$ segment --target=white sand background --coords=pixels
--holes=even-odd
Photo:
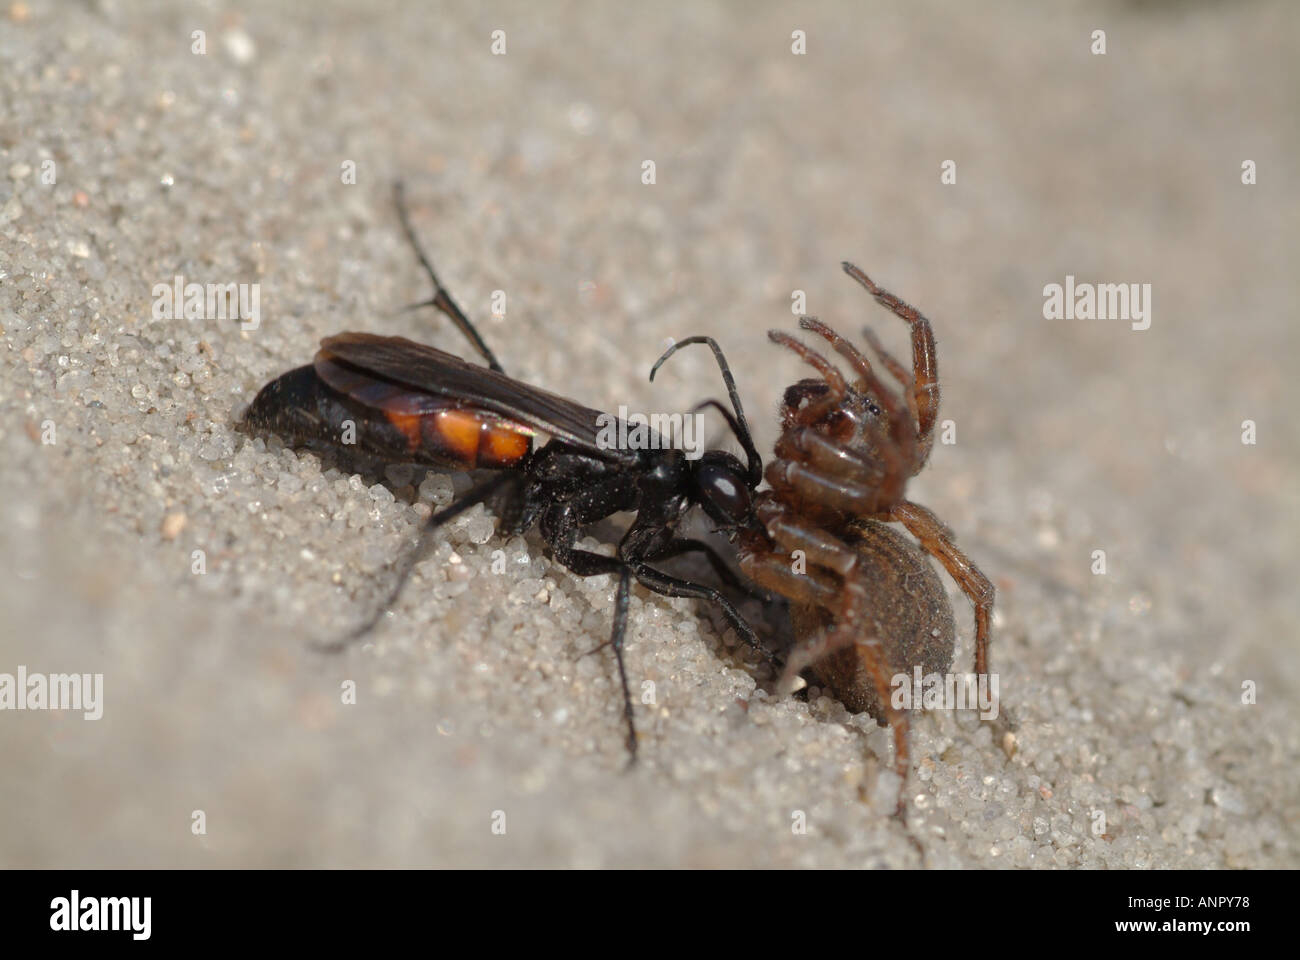
[[[922,863],[890,810],[890,736],[827,698],[783,699],[711,611],[635,589],[627,662],[637,695],[652,681],[656,704],[637,704],[642,763],[627,773],[612,656],[580,656],[609,635],[612,583],[577,579],[547,559],[540,538],[502,541],[479,510],[446,532],[367,646],[331,659],[309,649],[363,619],[387,590],[386,565],[413,543],[421,518],[452,491],[448,477],[360,476],[231,427],[261,384],[310,358],[320,337],[349,328],[407,335],[469,355],[444,319],[392,311],[428,293],[392,212],[388,182],[406,178],[415,222],[446,279],[514,375],[603,409],[678,410],[722,390],[707,350],[684,351],[651,386],[645,374],[669,338],[709,332],[726,347],[766,455],[782,388],[806,373],[763,332],[792,328],[791,291],[806,291],[808,311],[855,334],[867,321],[903,351],[903,327],[838,271],[848,258],[933,318],[954,445],[940,445],[910,494],[937,511],[999,588],[991,659],[1020,726],[1012,757],[968,714],[931,712],[914,720],[911,822],[932,867],[1252,867],[1298,865],[1297,427],[1300,8],[1293,4],[661,4],[226,4],[2,2],[0,37],[0,671],[103,673],[103,719],[62,712],[0,712],[0,864],[7,866],[904,866]],[[1134,332],[1126,320],[1044,320],[1042,287],[1065,279],[1152,284],[1151,329]],[[186,280],[260,284],[261,323],[152,319],[153,286]],[[950,585],[960,628],[958,666],[970,664],[971,607]],[[492,291],[507,291],[506,319],[490,318]],[[792,31],[806,31],[807,54],[791,53]],[[1242,161],[1256,163],[1258,184],[1242,185]]]

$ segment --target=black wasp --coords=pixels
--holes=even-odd
[[[611,640],[621,681],[630,752],[635,760],[636,735],[623,651],[632,579],[661,595],[702,599],[718,605],[743,641],[764,653],[753,631],[731,603],[715,588],[672,576],[650,565],[689,552],[703,553],[723,581],[735,587],[739,581],[713,549],[701,541],[677,535],[677,527],[691,506],[699,505],[720,530],[732,535],[752,518],[752,497],[763,472],[732,376],[719,346],[710,337],[689,337],[676,344],[659,359],[650,375],[680,346],[705,342],[715,354],[735,415],[713,399],[705,402],[723,415],[745,450],[747,464],[728,452],[714,449],[691,461],[681,449],[611,449],[599,442],[602,413],[507,376],[496,358],[438,278],[408,219],[400,183],[393,191],[402,228],[434,286],[434,297],[413,307],[433,306],[446,314],[489,364],[487,368],[401,337],[349,332],[325,338],[312,364],[293,369],[263,387],[244,416],[248,426],[299,441],[338,443],[347,423],[355,426],[355,447],[383,461],[465,470],[486,469],[499,471],[429,518],[418,547],[407,559],[386,602],[334,650],[368,632],[397,597],[430,533],[467,509],[500,493],[502,529],[519,535],[537,523],[554,559],[581,577],[610,573],[618,577]],[[637,514],[612,558],[575,547],[581,529],[623,510]],[[533,446],[539,433],[550,438],[543,446]]]

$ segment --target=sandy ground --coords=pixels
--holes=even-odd
[[[915,718],[908,794],[912,825],[931,866],[1296,867],[1300,737],[1297,721],[1297,302],[1300,8],[1292,3],[1040,5],[676,5],[652,14],[599,3],[437,8],[427,4],[4,3],[0,27],[0,671],[103,673],[103,718],[67,711],[0,712],[0,863],[6,866],[634,865],[877,866],[921,863],[891,807],[890,737],[813,689],[806,700],[772,696],[772,678],[708,609],[635,590],[628,655],[641,733],[641,764],[628,773],[610,652],[581,657],[609,634],[612,583],[576,579],[548,560],[538,537],[504,541],[478,509],[441,537],[367,646],[330,658],[310,649],[363,619],[386,592],[388,564],[414,543],[420,520],[466,478],[358,475],[231,427],[262,383],[311,357],[319,337],[348,328],[403,334],[466,354],[445,320],[393,310],[428,293],[392,212],[388,183],[406,178],[414,218],[441,270],[512,374],[603,409],[680,410],[721,390],[707,351],[686,351],[650,385],[645,372],[670,337],[710,332],[726,347],[766,454],[782,389],[805,372],[762,333],[793,326],[791,291],[806,291],[807,311],[854,332],[869,320],[900,351],[905,331],[838,271],[848,257],[934,319],[951,432],[909,492],[943,517],[998,587],[992,661],[1019,725],[1013,754],[969,714],[937,711]],[[153,318],[154,287],[186,281],[259,284],[261,321]],[[1123,319],[1045,319],[1045,284],[1150,283],[1150,329]],[[949,584],[959,624],[958,666],[971,663],[971,607]],[[491,317],[494,290],[507,292],[505,318]]]

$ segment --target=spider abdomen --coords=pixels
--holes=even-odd
[[[893,679],[903,673],[911,685],[915,667],[919,666],[923,675],[947,672],[951,666],[955,642],[955,624],[952,609],[939,577],[921,547],[895,528],[876,521],[863,519],[851,522],[842,537],[854,550],[858,559],[849,575],[870,599],[861,612],[863,639],[874,637],[883,645]],[[832,652],[811,667],[811,672],[850,712],[868,712],[882,726],[888,723],[872,678],[858,647],[848,647]],[[822,635],[834,622],[830,611],[815,605],[791,604],[791,617],[795,635],[806,641]]]

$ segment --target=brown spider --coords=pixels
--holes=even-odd
[[[868,711],[880,724],[894,727],[895,768],[901,779],[897,815],[905,818],[904,795],[909,766],[907,714],[891,705],[891,677],[920,666],[924,674],[945,672],[951,664],[955,630],[951,606],[925,553],[938,559],[975,605],[975,672],[986,675],[989,624],[995,588],[953,543],[953,534],[929,509],[904,499],[906,480],[923,468],[931,449],[940,398],[933,330],[924,315],[878,286],[858,268],[845,261],[844,271],[911,327],[913,373],[886,352],[870,328],[863,335],[885,369],[905,388],[902,399],[881,381],[862,352],[814,317],[802,317],[799,326],[824,338],[849,363],[859,379],[850,384],[832,362],[782,331],[769,331],[769,339],[794,351],[821,374],[821,379],[805,379],[786,389],[782,405],[782,432],[764,475],[771,487],[756,498],[755,524],[740,534],[739,566],[751,580],[789,599],[797,644],[788,659],[779,686],[788,692],[795,677],[806,667],[853,712]],[[920,544],[915,543],[882,522],[899,522]],[[791,559],[800,550],[806,571]]]

